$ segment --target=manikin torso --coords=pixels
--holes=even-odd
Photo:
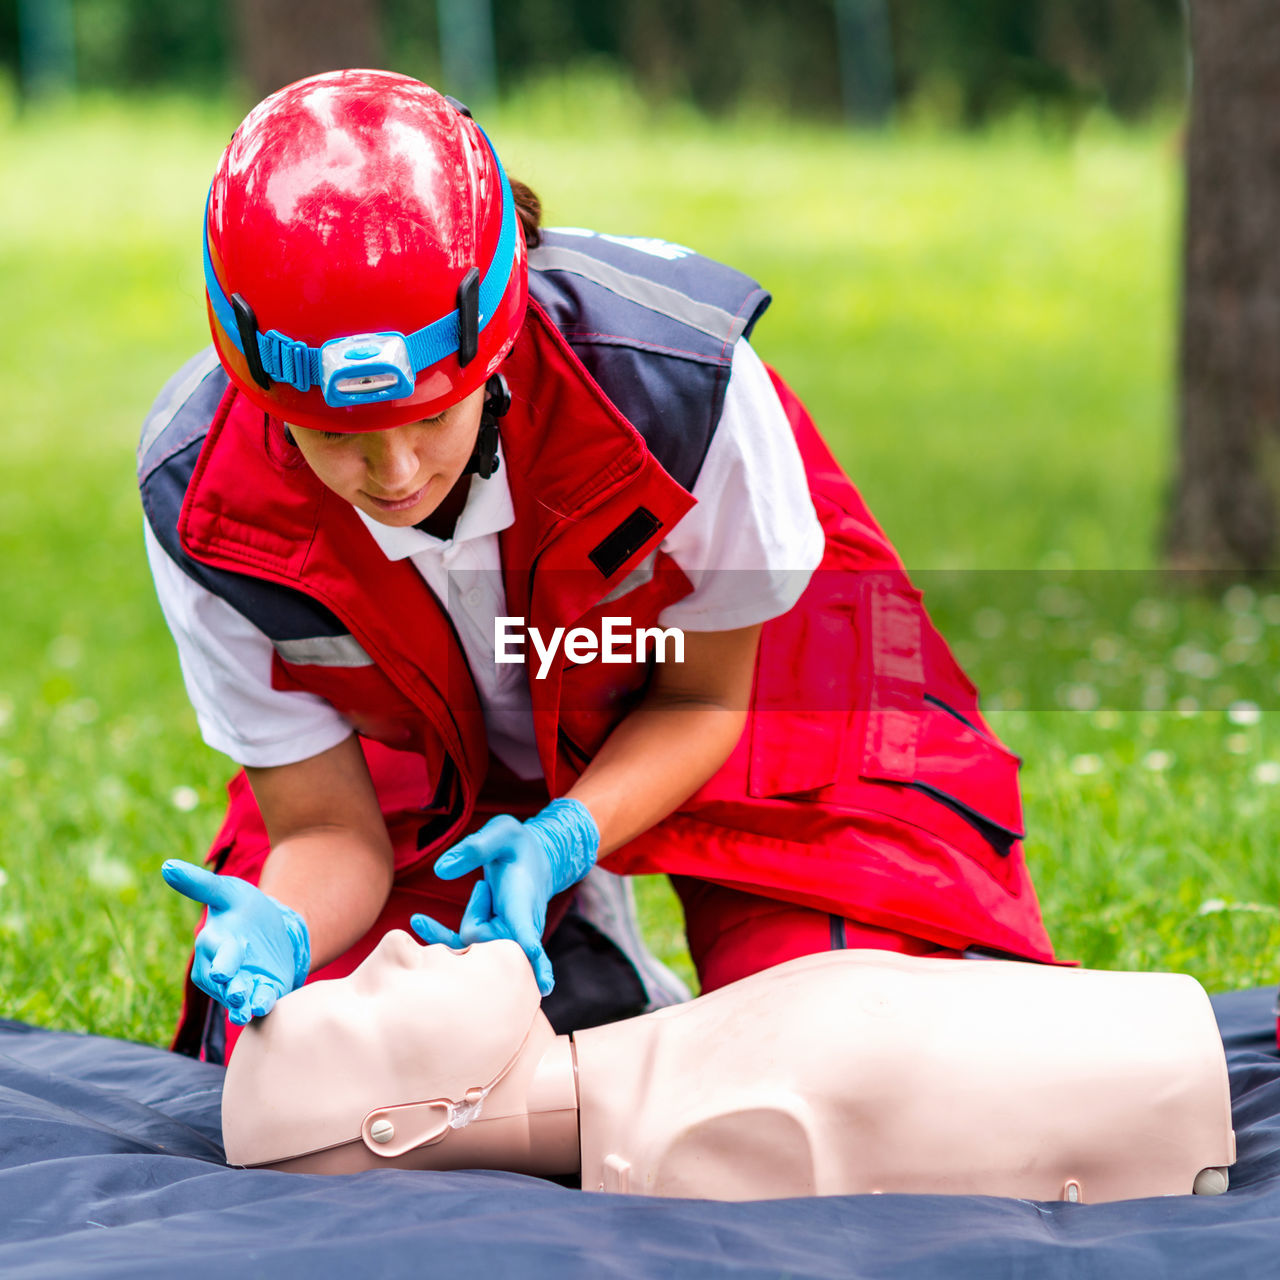
[[[680,1007],[557,1038],[541,1013],[529,965],[515,943],[492,943],[455,952],[394,932],[350,978],[304,986],[242,1037],[227,1074],[222,1108],[228,1161],[310,1172],[346,1172],[375,1167],[496,1168],[539,1174],[581,1174],[583,1189],[724,1199],[885,1191],[976,1193],[1095,1201],[1226,1189],[1222,1168],[1235,1159],[1225,1061],[1211,1008],[1200,986],[1184,975],[1095,972],[998,961],[943,960],[847,950],[793,960]]]

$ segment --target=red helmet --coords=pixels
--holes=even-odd
[[[527,301],[526,245],[508,181],[487,137],[460,106],[412,78],[384,71],[346,70],[309,77],[271,95],[250,112],[235,133],[215,172],[206,210],[204,264],[210,324],[219,356],[232,381],[254,404],[289,423],[331,431],[371,431],[432,417],[480,387],[494,373],[519,333]]]

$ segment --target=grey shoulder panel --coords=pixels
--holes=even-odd
[[[541,245],[530,253],[530,294],[545,310],[601,388],[641,434],[659,463],[685,488],[693,487],[720,418],[735,342],[748,335],[770,301],[768,293],[750,277],[682,246],[648,238],[604,235],[576,229],[545,230]]]
[[[535,270],[568,272],[609,290],[620,299],[637,305],[715,340],[720,350],[732,347],[755,315],[740,308],[735,312],[711,302],[702,301],[676,288],[584,252],[580,249],[557,244],[541,245],[529,258]]]
[[[347,630],[331,612],[301,592],[243,574],[205,565],[187,554],[178,535],[178,521],[189,484],[213,418],[228,386],[228,378],[210,347],[184,364],[163,388],[144,422],[138,453],[139,486],[144,513],[162,549],[186,575],[228,603],[275,642],[341,636]]]
[[[204,434],[228,385],[228,379],[220,365],[213,347],[209,346],[189,359],[165,384],[144,420],[137,452],[137,463],[140,480],[157,465],[159,457],[190,442],[190,432]],[[184,438],[175,442],[175,430]]]

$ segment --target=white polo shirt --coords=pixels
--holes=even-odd
[[[791,609],[823,556],[824,542],[794,437],[763,364],[744,338],[735,347],[722,415],[692,492],[697,503],[659,545],[689,577],[694,591],[662,612],[659,625],[693,631],[729,630],[762,623]],[[293,763],[333,747],[352,731],[348,721],[317,695],[271,688],[273,645],[268,637],[220,598],[187,576],[166,554],[147,525],[147,550],[161,606],[176,641],[185,684],[205,741],[240,764],[261,767]],[[515,520],[504,462],[497,470],[487,481],[474,476],[451,539],[443,540],[417,529],[383,526],[356,510],[382,552],[391,560],[410,559],[452,619],[476,685],[492,751],[521,778],[542,774],[535,747],[527,665],[494,661],[494,620],[507,614],[497,536]]]

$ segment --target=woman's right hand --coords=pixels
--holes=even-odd
[[[549,900],[582,879],[595,863],[600,830],[587,808],[575,799],[556,799],[523,824],[510,815],[499,815],[447,851],[435,863],[436,875],[450,881],[481,869],[485,877],[475,884],[457,933],[427,915],[414,915],[409,922],[416,933],[428,943],[442,943],[455,948],[502,938],[512,939],[525,951],[543,997],[554,988],[554,974],[542,940]]]
[[[213,873],[188,862],[170,859],[162,865],[162,876],[172,889],[208,907],[207,921],[197,936],[191,975],[193,983],[229,1010],[232,1023],[243,1025],[270,1012],[279,998],[304,983],[310,968],[310,943],[307,927],[300,915],[241,878]]]

